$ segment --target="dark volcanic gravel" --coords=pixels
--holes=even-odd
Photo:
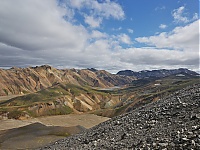
[[[173,94],[165,98],[135,110],[129,113],[118,116],[108,121],[102,123],[90,129],[85,131],[80,134],[75,135],[65,139],[60,140],[54,143],[42,148],[47,150],[52,149],[60,150],[64,149],[75,150],[89,149],[93,150],[98,149],[146,149],[144,150],[153,149],[161,149],[165,150],[172,149],[184,149],[182,150],[188,149],[195,150],[200,149],[200,84],[196,84],[196,85],[188,87]]]

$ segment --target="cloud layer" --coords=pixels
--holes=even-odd
[[[82,68],[95,67],[99,69],[104,69],[113,72],[123,69],[143,70],[144,69],[168,68],[187,67],[194,70],[198,68],[199,62],[199,20],[194,21],[184,26],[177,27],[169,32],[163,32],[157,35],[146,37],[140,37],[133,39],[125,33],[121,33],[117,35],[110,35],[98,30],[105,19],[112,19],[121,20],[125,19],[125,14],[121,6],[115,2],[108,0],[104,2],[85,0],[63,0],[58,2],[57,0],[20,0],[16,1],[8,0],[1,0],[0,5],[0,67],[22,66],[21,67],[36,65],[47,64],[62,68],[69,67]],[[85,24],[77,21],[75,15],[81,15]],[[133,45],[136,43],[144,44],[144,46],[139,48]],[[134,34],[133,29],[128,29],[129,34]],[[180,8],[175,11],[180,14],[182,11]]]

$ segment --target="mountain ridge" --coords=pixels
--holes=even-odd
[[[60,83],[68,84],[68,83],[81,86],[85,85],[93,87],[102,87],[102,88],[115,86],[118,85],[122,85],[130,83],[136,78],[132,77],[123,77],[118,75],[112,74],[104,70],[100,70],[80,69],[57,69],[52,67],[48,65],[44,65],[40,66],[24,68],[19,68],[13,67],[9,69],[0,69],[0,96],[13,95],[18,94],[22,94],[36,92],[43,89],[50,87],[55,84]]]
[[[117,73],[117,75],[121,75],[130,76],[136,77],[138,79],[153,77],[157,77],[160,78],[175,74],[179,74],[184,73],[196,76],[199,75],[199,74],[195,72],[185,68],[181,68],[177,69],[167,69],[151,70],[144,70],[136,72],[131,70],[122,70]]]

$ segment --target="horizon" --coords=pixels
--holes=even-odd
[[[20,0],[16,1],[8,0],[1,0],[0,5],[0,68],[10,68],[14,66],[23,68],[31,66],[40,66],[44,64],[48,64],[56,68],[76,68],[78,69],[95,68],[99,70],[105,70],[112,73],[122,70],[132,70],[136,71],[147,70],[172,69],[185,68],[200,73],[199,67],[200,63],[199,58],[199,0],[190,1],[184,0],[179,1],[169,0],[170,1],[160,0],[147,1],[143,0],[139,1],[123,0],[69,0]]]
[[[61,70],[69,69],[69,70],[73,69],[77,70],[81,70],[88,69],[86,70],[94,69],[98,71],[102,71],[100,70],[106,71],[112,74],[116,74],[121,71],[129,71],[138,72],[149,71],[164,70],[173,70],[186,69],[192,71],[191,69],[186,68],[182,68],[168,69],[164,68],[160,69],[144,70],[137,70],[139,71],[129,69],[125,69],[119,70],[116,72],[111,72],[107,70],[94,68],[57,68],[53,66],[46,64],[38,66],[37,65],[35,66],[19,67],[14,66],[10,67],[0,67],[0,69],[8,70],[14,68],[24,69],[29,68],[34,68],[38,67],[47,66],[52,67],[56,69]],[[199,72],[193,71],[197,73],[200,74],[200,72]]]

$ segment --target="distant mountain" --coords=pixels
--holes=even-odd
[[[67,84],[69,83],[72,84],[80,86],[84,85],[88,86],[97,87],[102,87],[102,88],[115,86],[127,84],[132,82],[135,78],[133,77],[124,77],[117,75],[112,74],[104,70],[97,70],[93,68],[89,69],[57,69],[47,65],[32,67],[24,68],[18,68],[14,67],[10,69],[0,69],[0,96],[17,94],[21,94],[30,93],[42,90],[52,86],[58,83]]]
[[[117,75],[132,76],[137,78],[138,79],[153,77],[161,78],[164,77],[171,75],[178,74],[186,74],[194,76],[200,75],[199,74],[193,71],[183,68],[178,68],[180,69],[174,69],[170,70],[164,69],[159,70],[155,70],[149,71],[151,70],[145,70],[137,72],[130,70],[123,70],[118,72]]]

